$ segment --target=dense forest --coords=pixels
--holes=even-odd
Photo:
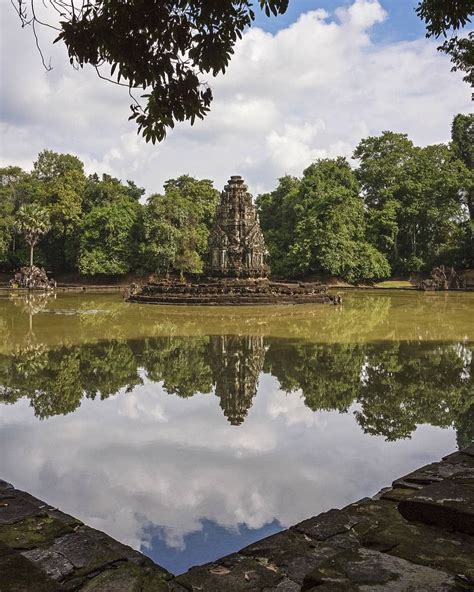
[[[418,147],[404,134],[389,132],[363,139],[355,149],[352,164],[344,157],[318,160],[303,171],[301,178],[283,176],[274,191],[255,197],[269,252],[269,262],[275,276],[300,277],[317,274],[336,275],[349,281],[370,280],[427,271],[434,265],[443,263],[462,268],[473,267],[474,168],[474,115],[458,115],[453,119],[451,143]],[[200,272],[219,194],[212,181],[183,175],[165,182],[163,193],[144,198],[144,191],[129,179],[125,182],[107,175],[85,174],[83,163],[75,156],[45,150],[39,154],[31,172],[12,166],[0,168],[0,268],[7,272],[30,262],[30,246],[35,245],[34,262],[55,273],[78,272],[84,275],[160,272]]]

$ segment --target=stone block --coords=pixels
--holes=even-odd
[[[251,557],[261,564],[271,569],[277,570],[293,581],[301,583],[306,574],[327,559],[340,551],[340,546],[327,544],[325,541],[321,542],[312,539],[307,535],[292,529],[290,529],[261,540],[241,550],[239,554]],[[336,537],[347,537],[347,533]],[[343,544],[339,538],[335,543]]]
[[[45,544],[52,541],[56,538],[73,531],[69,526],[60,521],[45,514],[27,517],[23,520],[7,525],[0,525],[0,541],[14,549],[21,550],[31,549]]]
[[[168,592],[168,585],[160,573],[150,572],[130,562],[125,563],[103,571],[96,576],[84,582],[80,587],[80,592]],[[69,586],[75,586],[75,582],[68,582]]]
[[[320,541],[324,541],[336,535],[346,533],[357,523],[357,519],[343,511],[333,509],[315,517],[308,519],[291,528],[314,539]]]
[[[414,564],[405,560],[376,551],[361,548],[357,550],[346,551],[330,559],[307,575],[300,591],[320,590],[379,591],[401,592],[411,590],[419,592],[440,592],[456,590],[454,577],[442,571]]]
[[[124,561],[132,557],[136,559],[136,552],[115,541],[106,535],[87,527],[82,527],[76,531],[57,538],[48,546],[24,552],[23,555],[36,564],[51,577],[59,580],[79,574],[86,574],[102,568],[115,562]]]
[[[445,479],[454,478],[462,476],[471,476],[474,480],[474,457],[459,454],[458,456],[453,458],[452,461],[448,460],[441,462],[429,464],[393,482],[394,487],[413,487],[416,485],[426,486],[432,483],[443,481]]]
[[[8,525],[24,519],[28,517],[36,515],[40,513],[39,509],[31,503],[13,494],[9,495],[5,495],[0,498],[0,525]]]
[[[47,577],[43,572],[21,555],[17,553],[11,553],[4,556],[0,555],[0,588],[1,592],[32,592],[60,592],[60,587],[55,581]]]
[[[177,577],[174,581],[190,591],[217,592],[260,592],[264,590],[273,591],[286,579],[270,565],[265,566],[251,558],[237,554],[233,554],[217,562],[190,569],[187,573]]]
[[[408,520],[426,523],[450,530],[455,530],[469,534],[474,536],[474,483],[470,480],[457,479],[447,479],[441,482],[430,484],[409,498],[400,502],[398,506],[400,513]]]

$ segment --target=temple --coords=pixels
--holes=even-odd
[[[209,236],[203,274],[182,276],[174,279],[153,274],[146,285],[140,286],[133,283],[126,297],[129,302],[181,305],[259,305],[325,303],[341,303],[340,297],[328,295],[327,288],[319,282],[273,281],[269,278],[270,270],[266,262],[266,247],[255,206],[242,177],[236,175],[231,177],[221,194],[220,202],[217,207],[214,225]],[[229,420],[237,425],[245,415],[245,407],[251,404],[253,388],[247,388],[244,396],[235,388],[235,401],[220,399],[223,407],[229,408]],[[230,409],[235,402],[235,409]]]
[[[269,270],[265,262],[266,249],[263,234],[261,230],[255,207],[252,202],[252,198],[241,176],[232,176],[222,192],[220,202],[217,208],[215,223],[209,238],[207,259],[205,270],[206,275],[212,277],[263,278],[268,276]]]

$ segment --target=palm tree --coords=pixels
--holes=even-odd
[[[33,267],[33,258],[34,248],[42,236],[50,230],[50,220],[49,213],[46,209],[35,203],[27,204],[20,207],[17,213],[15,226],[17,231],[23,235],[30,248],[30,267]]]

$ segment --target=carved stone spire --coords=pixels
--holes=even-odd
[[[232,176],[222,192],[220,202],[217,208],[215,224],[209,238],[205,273],[212,277],[262,278],[267,277],[269,270],[265,262],[265,244],[255,207],[242,177],[238,176]]]

